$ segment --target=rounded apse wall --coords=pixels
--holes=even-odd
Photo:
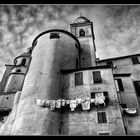
[[[66,31],[62,30],[50,30],[41,34],[34,40],[33,45],[32,58],[28,72],[25,78],[20,100],[19,103],[17,114],[14,125],[13,132],[15,134],[46,134],[55,134],[59,134],[59,125],[61,113],[59,112],[52,111],[48,109],[42,110],[44,109],[38,108],[37,108],[34,102],[35,97],[36,98],[48,100],[53,100],[61,98],[61,80],[62,76],[60,71],[63,69],[75,69],[76,67],[76,59],[79,59],[79,53],[80,45],[77,39],[70,33]],[[36,45],[34,45],[34,42],[36,42]]]

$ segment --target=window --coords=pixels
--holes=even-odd
[[[136,92],[137,96],[140,97],[140,81],[134,81],[134,85]]]
[[[127,105],[125,104],[120,104],[122,108],[127,108]]]
[[[75,73],[75,85],[82,85],[83,83],[83,73],[81,72],[77,73]]]
[[[97,93],[91,92],[91,98],[94,99],[95,98],[95,94]]]
[[[51,33],[50,35],[50,39],[59,39],[60,37],[59,33]]]
[[[101,93],[103,93],[104,99],[105,106],[106,105],[110,104],[109,103],[109,97],[108,92],[104,91],[102,92],[91,92],[91,99],[95,99],[96,95],[96,94]],[[97,106],[100,107],[104,107],[104,104],[101,104],[101,103]]]
[[[108,132],[103,132],[101,133],[101,132],[97,134],[99,135],[110,135],[110,133]]]
[[[105,104],[108,104],[109,102],[109,97],[108,92],[104,91],[106,92],[103,92],[105,97]]]
[[[80,36],[85,36],[85,32],[84,29],[80,29],[79,32],[79,36],[82,37]]]
[[[93,74],[93,79],[94,83],[102,83],[102,80],[100,71],[94,71]]]
[[[21,65],[23,65],[24,66],[26,62],[26,59],[24,58],[21,63]]]
[[[117,91],[124,91],[124,89],[123,84],[121,79],[115,79],[115,80]]]
[[[112,61],[108,61],[105,63],[109,66],[113,66],[113,62]]]
[[[97,112],[98,119],[98,123],[107,123],[106,114],[106,112]]]
[[[132,57],[131,59],[133,64],[136,65],[134,64],[139,64],[139,62],[138,57]]]
[[[17,60],[15,60],[15,66],[17,64]]]
[[[19,69],[17,69],[16,72],[21,72],[21,70]]]

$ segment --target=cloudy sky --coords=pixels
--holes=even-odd
[[[75,19],[79,16],[81,12],[86,17],[92,21],[94,25],[95,41],[97,52],[97,57],[101,59],[110,58],[120,56],[133,54],[140,53],[140,5],[80,5],[35,5],[0,5],[0,80],[5,70],[5,64],[12,64],[15,57],[24,52],[31,46],[32,42],[37,35],[46,30],[56,28],[64,29],[70,32],[69,24],[73,23]]]

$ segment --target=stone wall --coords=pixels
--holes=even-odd
[[[82,71],[83,73],[83,85],[77,86],[74,85],[74,73],[65,74],[64,77],[64,85],[63,98],[66,99],[74,99],[84,97],[91,97],[91,92],[101,92],[106,91],[108,92],[109,100],[109,104],[102,108],[99,108],[91,105],[91,109],[89,111],[85,111],[81,109],[78,109],[72,112],[70,110],[64,110],[61,125],[61,133],[65,135],[98,135],[98,133],[102,133],[109,132],[111,136],[112,135],[125,135],[124,125],[123,124],[122,117],[119,104],[115,86],[111,69],[98,69],[94,70],[86,70]],[[101,74],[103,82],[98,84],[94,84],[93,82],[92,71],[101,71]],[[101,111],[106,112],[107,119],[107,123],[105,123],[99,124],[97,118],[97,112],[103,112]]]

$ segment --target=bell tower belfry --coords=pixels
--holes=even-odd
[[[80,58],[80,67],[82,68],[96,66],[96,49],[94,40],[95,40],[93,28],[93,22],[92,22],[88,19],[85,17],[81,15],[81,16],[77,18],[74,22],[75,23],[70,24],[71,33],[77,37],[81,45]]]

